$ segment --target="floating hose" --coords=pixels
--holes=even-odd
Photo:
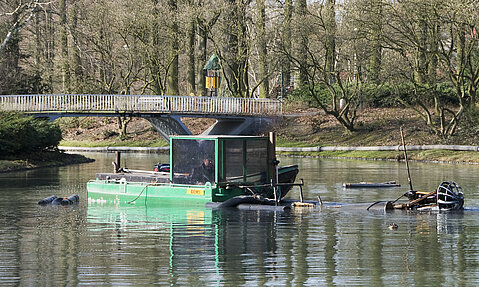
[[[383,202],[385,201],[378,201],[376,202],[375,202],[368,206],[366,210],[369,211],[370,208],[379,203]]]
[[[247,196],[243,195],[241,196],[236,196],[229,199],[225,201],[218,205],[218,208],[235,207],[239,205],[240,204],[251,204],[270,205],[275,205],[275,201],[270,199],[265,198],[262,196],[254,195],[256,196]]]
[[[46,198],[39,201],[38,204],[41,205],[46,205],[52,203],[56,198],[57,200],[57,196],[53,195],[51,196]]]
[[[145,185],[143,189],[141,191],[136,198],[131,201],[127,202],[127,204],[131,204],[137,200],[142,194],[148,186],[152,186],[152,184],[149,184]]]

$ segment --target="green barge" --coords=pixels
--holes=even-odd
[[[135,170],[124,168],[119,168],[118,163],[114,162],[114,173],[98,173],[95,180],[90,180],[87,184],[88,202],[95,203],[136,204],[152,201],[160,201],[173,204],[195,204],[240,202],[246,198],[249,203],[252,198],[268,204],[276,204],[285,197],[292,187],[299,184],[294,184],[298,171],[298,165],[279,167],[275,154],[275,142],[273,134],[269,137],[257,136],[215,136],[171,136],[170,141],[170,172],[162,172]]]

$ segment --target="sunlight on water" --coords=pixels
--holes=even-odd
[[[442,286],[460,285],[473,286],[479,284],[479,207],[477,166],[410,163],[414,189],[433,190],[443,180],[454,180],[464,188],[466,200],[464,211],[444,213],[392,212],[369,212],[363,209],[344,208],[344,204],[366,203],[381,200],[392,200],[408,190],[406,172],[402,163],[370,161],[281,158],[281,164],[299,164],[300,170],[298,177],[305,180],[305,198],[316,200],[319,196],[326,204],[324,208],[313,210],[293,210],[285,213],[258,211],[214,210],[199,206],[143,205],[118,206],[86,202],[86,182],[94,177],[96,172],[110,171],[113,155],[87,154],[97,159],[95,163],[15,173],[0,174],[1,199],[0,204],[0,244],[1,248],[0,285],[128,285],[132,286],[156,284],[165,285],[253,285],[320,286],[324,285],[371,286],[395,285]],[[122,165],[138,169],[151,169],[156,162],[168,162],[168,155],[124,154]],[[67,196],[78,193],[81,200],[77,206],[38,206],[37,201],[50,195]],[[343,189],[342,184],[346,182],[382,182],[396,179],[402,186],[398,188],[368,189]],[[299,190],[293,190],[289,196],[299,199]],[[397,223],[398,229],[393,231],[388,228],[390,223]]]

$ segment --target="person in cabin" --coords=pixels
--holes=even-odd
[[[192,174],[192,181],[196,184],[204,185],[207,182],[213,183],[215,179],[214,172],[215,171],[213,162],[212,161],[209,157],[205,157],[202,162],[201,166],[197,167],[194,168]]]

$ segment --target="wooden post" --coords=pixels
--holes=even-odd
[[[270,132],[269,134],[268,155],[269,156],[268,161],[268,171],[270,179],[270,180],[274,180],[274,181],[277,185],[276,178],[276,161],[277,161],[275,153],[276,141],[274,132]]]
[[[121,152],[117,151],[115,151],[115,161],[113,162],[114,168],[114,173],[118,173],[118,172],[120,168]]]
[[[300,202],[302,203],[304,202],[303,197],[303,192],[302,188],[304,184],[304,182],[302,178],[301,179],[301,184],[299,185],[300,191]]]

